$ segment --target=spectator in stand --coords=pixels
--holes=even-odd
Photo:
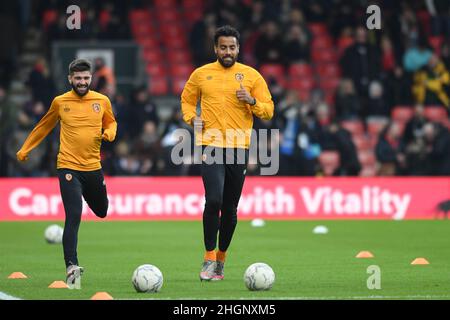
[[[39,144],[36,148],[34,148],[28,161],[24,162],[20,162],[16,161],[16,151],[19,150],[25,141],[33,125],[33,123],[29,116],[23,111],[19,111],[17,119],[17,126],[16,128],[9,137],[6,144],[6,151],[9,158],[10,159],[8,169],[8,176],[13,177],[33,177],[46,176],[48,173],[42,170],[42,166],[45,156],[48,144],[44,143]]]
[[[155,103],[151,99],[145,87],[141,87],[134,92],[131,104],[131,109],[129,113],[128,123],[129,131],[129,136],[133,139],[138,137],[142,133],[145,121],[150,121],[154,122],[155,126],[158,127],[160,121]]]
[[[427,64],[430,58],[431,58],[432,52],[429,48],[427,43],[425,39],[421,38],[417,46],[410,41],[404,54],[403,59],[403,65],[405,70],[409,72],[414,72],[418,70]]]
[[[450,133],[448,129],[438,123],[427,123],[423,129],[426,147],[427,157],[428,158],[429,170],[428,174],[438,176],[446,176],[450,175]]]
[[[335,106],[337,118],[340,120],[345,120],[357,118],[362,118],[363,112],[361,104],[358,96],[354,87],[353,80],[345,78],[340,81],[337,91]]]
[[[49,70],[47,63],[44,57],[40,57],[36,62],[29,76],[27,83],[31,90],[32,100],[36,102],[42,102],[45,106],[46,109],[48,109],[50,105],[55,94],[55,88]]]
[[[367,32],[365,26],[358,26],[356,32],[355,43],[346,49],[341,60],[341,65],[344,77],[352,79],[355,86],[356,91],[361,98],[367,97],[368,93],[368,88],[370,81],[379,77],[380,72],[381,60],[379,50],[374,46],[368,43]]]
[[[94,70],[92,82],[92,89],[105,95],[111,97],[115,95],[116,91],[116,81],[114,73],[112,69],[106,65],[105,58],[99,57],[94,60]]]
[[[386,95],[387,101],[390,106],[403,105],[411,105],[413,102],[411,87],[412,87],[412,74],[405,72],[401,66],[397,65],[393,70],[386,75],[385,83]]]
[[[447,0],[425,0],[426,7],[428,11],[431,16],[431,31],[433,35],[442,35],[448,38],[450,37],[450,2]]]
[[[289,28],[285,37],[284,46],[283,53],[284,51],[285,64],[288,66],[295,63],[307,63],[310,59],[310,53],[309,49],[310,45],[310,38],[307,31],[300,25],[296,24],[292,24]]]
[[[449,36],[444,42],[441,47],[441,58],[447,70],[450,70],[450,37]]]
[[[354,29],[358,23],[357,19],[354,13],[358,9],[354,2],[348,1],[334,1],[333,5],[333,9],[331,9],[331,14],[330,31],[333,37],[337,38],[341,35],[344,30],[349,28]]]
[[[0,144],[0,176],[7,176],[7,168],[8,164],[5,143],[8,139],[12,132],[16,121],[19,108],[11,101],[7,92],[4,88],[0,86],[0,137],[1,135]]]
[[[450,85],[450,75],[444,64],[439,59],[434,53],[430,58],[427,65],[414,74],[413,94],[415,99],[415,102],[427,105],[443,105],[450,108],[450,100],[446,90]]]
[[[381,82],[375,80],[370,83],[369,88],[369,94],[367,108],[365,111],[365,115],[364,118],[371,117],[369,116],[384,117],[389,118],[391,111],[391,106],[387,102],[384,94],[384,90],[383,86]]]
[[[381,47],[382,55],[381,59],[382,65],[382,71],[387,73],[393,71],[396,65],[396,57],[393,45],[391,40],[388,36],[384,35],[381,38]]]
[[[262,32],[255,44],[254,53],[255,56],[259,65],[272,63],[279,64],[283,63],[283,44],[282,37],[280,34],[280,29],[277,23],[273,20],[268,20],[262,27]]]
[[[195,66],[199,66],[211,61],[215,58],[215,54],[212,46],[211,45],[211,30],[215,30],[217,27],[217,19],[215,13],[212,11],[206,11],[202,19],[196,22],[193,26],[191,31],[189,35],[189,42]]]
[[[402,145],[404,146],[404,150],[406,161],[406,171],[408,175],[428,175],[427,156],[425,147],[424,132],[424,127],[428,120],[424,116],[424,106],[421,104],[416,104],[414,108],[414,115],[407,123],[404,130],[402,138]]]
[[[375,151],[376,159],[379,164],[378,176],[393,176],[400,173],[405,167],[405,157],[401,152],[403,149],[401,143],[401,129],[398,123],[394,122],[390,122],[380,133],[378,141],[375,147]]]

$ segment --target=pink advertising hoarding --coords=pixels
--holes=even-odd
[[[256,218],[285,220],[290,219],[384,219],[393,220],[416,219],[432,219],[436,212],[436,206],[439,202],[450,199],[450,178],[294,178],[266,177],[247,177],[238,210],[239,219],[251,219]],[[110,203],[107,220],[201,220],[204,197],[202,181],[200,177],[188,178],[143,178],[107,177],[106,180]],[[64,220],[64,212],[59,191],[59,184],[57,178],[2,178],[0,182],[0,221],[55,220]],[[91,220],[99,220],[85,206],[82,219]]]

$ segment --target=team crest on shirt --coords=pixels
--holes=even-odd
[[[235,78],[238,82],[242,82],[244,78],[244,74],[242,73],[237,73],[235,74]]]
[[[65,177],[67,181],[71,181],[72,179],[72,175],[70,174],[66,174]]]
[[[93,102],[92,107],[95,113],[96,111],[96,113],[100,112],[100,110],[101,108],[99,103],[94,103]]]

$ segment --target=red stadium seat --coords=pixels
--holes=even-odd
[[[159,48],[155,47],[155,48],[144,49],[142,52],[142,57],[144,61],[149,62],[160,64],[163,62],[162,54]]]
[[[296,63],[298,64],[293,64],[289,66],[289,68],[288,72],[291,79],[296,78],[311,78],[313,75],[312,69],[310,65],[305,63]]]
[[[166,77],[151,77],[149,81],[149,93],[153,95],[166,95],[169,93],[167,79]]]
[[[424,110],[424,115],[428,120],[436,122],[442,122],[448,118],[448,116],[447,112],[445,108],[441,106],[426,106]]]
[[[319,63],[333,62],[337,62],[337,58],[336,53],[332,50],[324,50],[320,49],[318,50],[312,50],[312,58],[314,62]]]
[[[165,10],[176,9],[177,7],[177,5],[176,0],[153,0],[153,2],[156,8]]]
[[[181,64],[191,63],[192,59],[190,53],[185,51],[176,51],[170,50],[172,51],[167,52],[167,58],[170,64],[176,64],[183,63]]]
[[[367,164],[363,166],[359,174],[360,176],[365,177],[372,177],[377,175],[377,168],[376,164],[371,164],[367,165]]]
[[[340,166],[340,156],[338,152],[336,151],[324,151],[320,153],[319,158],[319,162],[321,166],[323,173],[325,176],[329,176],[333,175],[334,171]]]
[[[405,123],[409,121],[413,116],[414,115],[414,111],[412,107],[408,106],[395,106],[392,110],[391,112],[391,116],[392,120]]]
[[[150,11],[146,9],[134,9],[129,12],[129,19],[131,23],[132,24],[146,22],[151,22],[152,20],[152,16]]]
[[[289,82],[289,88],[294,90],[303,91],[309,91],[313,89],[315,85],[315,82],[313,78],[294,78],[296,79],[291,79]]]
[[[176,95],[180,95],[182,92],[186,82],[188,78],[186,77],[173,77],[172,80],[172,94]]]
[[[315,50],[332,50],[333,45],[333,41],[332,38],[327,35],[320,35],[315,37],[314,37],[312,42],[311,45],[312,49]]]
[[[186,9],[198,10],[202,12],[202,8],[204,7],[204,1],[200,0],[184,0],[182,1],[182,5],[186,11]]]
[[[389,119],[388,118],[380,117],[369,117],[367,120],[367,128],[368,134],[372,136],[373,137],[378,137],[379,133],[385,128],[389,121]]]
[[[181,21],[181,18],[177,11],[172,10],[166,11],[167,10],[162,10],[160,11],[156,11],[156,13],[155,15],[160,24],[166,25],[166,23]]]
[[[192,25],[194,23],[202,19],[203,16],[202,11],[198,10],[189,10],[184,12],[184,16],[188,23],[188,24]]]
[[[340,66],[336,63],[324,63],[316,65],[315,69],[318,74],[320,78],[336,78],[340,77],[341,73]]]
[[[336,77],[337,78],[321,78],[319,84],[320,88],[325,91],[335,91],[338,86],[340,82],[340,79]]]
[[[285,71],[283,65],[279,64],[263,64],[260,68],[259,70],[261,74],[265,79],[267,82],[270,78],[274,78],[281,85],[285,85]]]
[[[315,37],[326,34],[329,32],[325,23],[309,23],[308,26],[309,30],[312,32]]]
[[[152,63],[148,63],[146,67],[146,73],[151,76],[155,76],[159,77],[166,76],[167,72],[165,68],[162,64]]]
[[[194,67],[190,64],[173,64],[172,66],[171,64],[170,72],[172,76],[179,77],[184,77],[187,79],[194,69]]]
[[[370,140],[363,134],[356,134],[352,135],[352,140],[358,150],[365,151],[370,150],[372,149],[372,145]]]
[[[374,152],[370,150],[365,150],[367,151],[358,151],[358,158],[362,166],[370,165],[374,165],[376,164],[376,160]]]
[[[159,40],[155,38],[145,37],[139,38],[141,37],[137,37],[136,40],[143,49],[144,47],[144,50],[152,49],[154,50],[158,50],[160,47],[160,42]]]
[[[360,120],[344,120],[340,122],[340,125],[347,130],[353,135],[362,135],[364,132],[364,126],[362,121]]]

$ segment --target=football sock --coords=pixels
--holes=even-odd
[[[218,260],[216,261],[225,262],[226,255],[226,251],[224,251],[218,250],[216,254],[216,258]]]
[[[212,250],[210,251],[205,251],[204,259],[205,261],[208,260],[216,261],[216,251]]]

